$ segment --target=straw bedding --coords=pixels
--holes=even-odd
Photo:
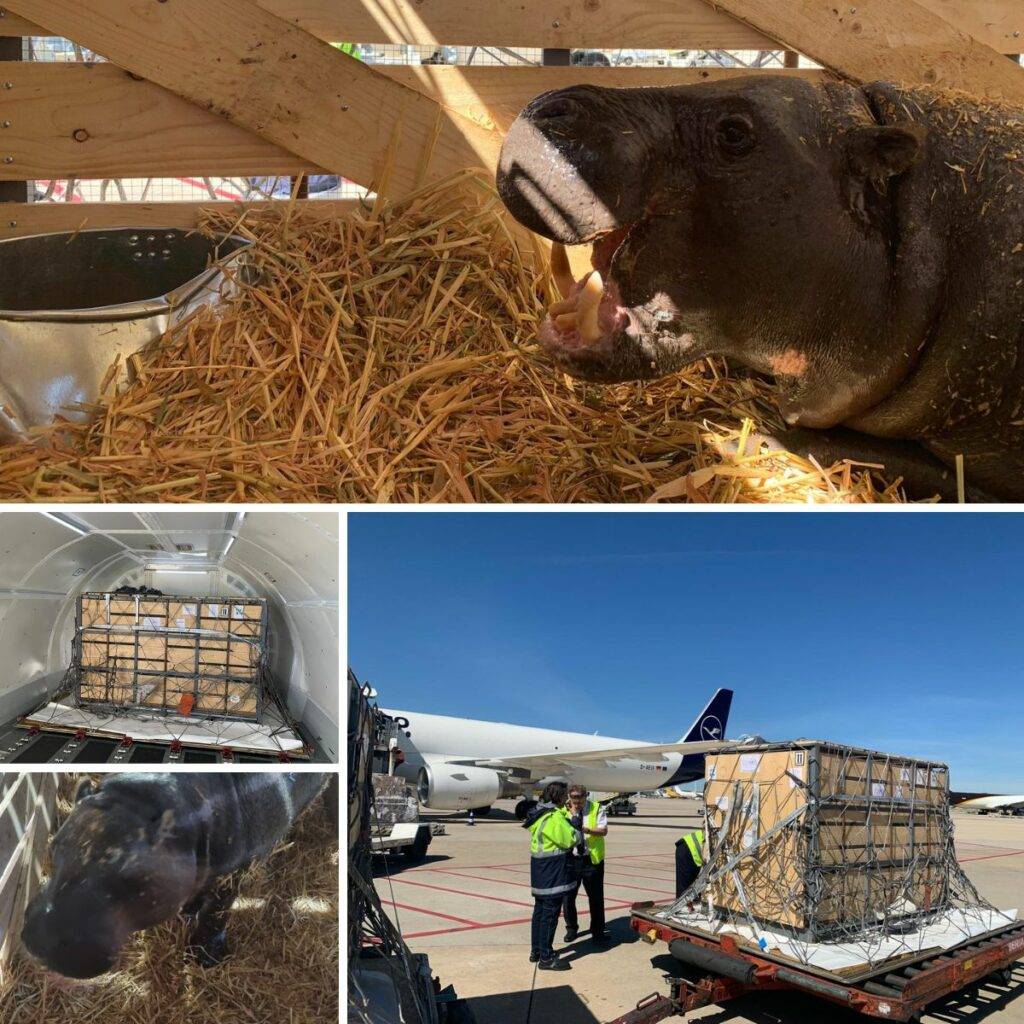
[[[95,983],[62,987],[19,952],[10,966],[8,990],[0,1000],[0,1019],[7,1024],[268,1024],[335,1024],[338,1019],[338,941],[339,873],[337,832],[328,823],[319,799],[301,816],[288,840],[279,846],[267,861],[244,871],[227,930],[231,956],[216,968],[204,969],[185,959],[187,925],[182,918],[135,935],[123,953],[118,970],[102,976]],[[57,806],[61,819],[69,812],[77,777],[63,775]]]
[[[761,446],[760,432],[778,424],[768,384],[709,359],[659,383],[589,386],[555,371],[532,342],[536,324],[552,294],[548,269],[518,242],[491,185],[466,172],[394,206],[378,203],[343,219],[326,219],[294,207],[211,218],[205,227],[236,231],[255,241],[251,261],[259,276],[217,312],[202,312],[129,366],[135,383],[118,387],[113,373],[93,425],[47,428],[34,445],[0,447],[0,499],[16,501],[587,502],[679,500],[705,502],[871,502],[900,500],[901,494],[870,469],[842,463],[828,468]]]

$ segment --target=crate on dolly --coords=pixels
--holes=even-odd
[[[955,859],[946,765],[823,741],[801,740],[725,748],[706,756],[704,804],[706,844],[705,864],[691,888],[678,901],[663,905],[635,905],[631,925],[645,940],[668,943],[671,954],[699,976],[672,979],[669,996],[653,995],[614,1024],[649,1024],[752,991],[794,988],[872,1016],[904,1021],[918,1016],[929,1003],[988,976],[998,975],[1024,954],[1024,921],[1016,921],[1016,910],[998,910],[982,898]]]

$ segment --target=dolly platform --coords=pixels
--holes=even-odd
[[[609,1024],[652,1024],[755,991],[792,990],[806,992],[865,1015],[895,1021],[917,1020],[929,1004],[995,973],[1003,971],[1008,982],[1013,963],[1024,956],[1024,921],[1019,921],[935,955],[923,954],[918,959],[881,966],[877,974],[849,982],[797,964],[786,964],[739,947],[732,935],[714,936],[670,924],[654,915],[657,904],[641,903],[634,905],[630,925],[647,942],[665,941],[674,957],[680,962],[704,972],[696,981],[685,978],[671,978],[669,995],[652,994]]]

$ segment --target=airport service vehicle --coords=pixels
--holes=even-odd
[[[484,815],[498,798],[521,797],[515,815],[524,818],[537,794],[549,781],[564,780],[585,785],[590,792],[628,793],[675,786],[704,777],[704,754],[724,746],[726,726],[733,693],[728,689],[719,689],[677,743],[660,744],[404,711],[381,709],[401,730],[402,761],[396,772],[417,784],[421,804],[436,810],[470,810]]]
[[[637,810],[637,803],[632,797],[626,796],[619,796],[607,802],[606,806],[606,810],[609,816],[632,816],[636,814]]]
[[[755,991],[797,990],[870,1017],[896,1021],[918,1020],[931,1003],[992,976],[1000,987],[1010,983],[1014,962],[1024,955],[1024,921],[1018,921],[936,955],[925,952],[919,957],[860,976],[843,977],[790,962],[783,964],[766,952],[759,955],[737,945],[734,936],[684,929],[652,915],[658,908],[654,903],[638,903],[632,907],[631,926],[648,943],[665,942],[673,957],[688,968],[688,977],[669,977],[669,995],[653,993],[609,1024],[650,1024],[685,1015],[704,1006],[721,1003]]]
[[[409,862],[416,863],[422,861],[426,855],[432,836],[430,825],[420,820],[418,800],[414,788],[398,776],[374,773],[372,777],[374,793],[374,807],[371,822],[371,852],[384,854],[400,852]]]
[[[371,780],[374,798],[370,822],[371,851],[376,854],[401,853],[409,862],[417,863],[425,858],[432,836],[430,825],[420,820],[419,805],[415,789],[404,779],[395,773],[404,756],[399,745],[400,732],[394,720],[381,716],[373,740],[373,770]]]

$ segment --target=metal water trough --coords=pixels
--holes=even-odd
[[[237,261],[249,242],[237,236],[208,236],[171,229],[102,229],[31,236],[0,241],[0,439],[29,440],[31,429],[49,425],[59,417],[74,422],[88,422],[109,369],[120,355],[122,380],[128,379],[127,358],[148,346],[203,305],[220,303],[231,283],[224,271]]]

